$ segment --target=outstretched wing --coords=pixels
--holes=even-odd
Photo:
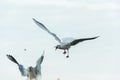
[[[25,69],[23,65],[19,64],[19,66],[18,64],[19,70],[22,76],[27,76],[27,72],[28,73],[26,69]]]
[[[8,59],[17,64],[19,64],[15,58],[11,55],[7,55],[9,54],[5,55],[9,58]]]
[[[34,22],[41,28],[46,31],[51,35],[60,43],[61,43],[61,41],[59,37],[57,37],[55,33],[53,33],[44,26],[44,25],[33,18]]]
[[[44,57],[44,51],[43,54],[41,56],[37,61],[35,69],[36,70],[36,74],[40,74],[41,76],[41,65],[43,61]]]
[[[70,43],[72,46],[78,44],[76,43],[82,42],[88,40],[92,40],[98,38],[99,36],[96,37],[88,38],[77,39],[73,41]]]
[[[19,64],[15,58],[11,55],[7,55],[9,54],[5,55],[9,58],[8,59],[17,64],[19,68],[19,70],[22,76],[26,76],[27,74],[26,70],[23,65]]]

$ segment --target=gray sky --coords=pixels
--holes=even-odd
[[[45,49],[45,57],[44,61],[42,65],[42,80],[54,80],[59,77],[63,80],[120,80],[120,49],[119,51],[120,37],[118,36],[120,33],[120,26],[119,28],[120,22],[120,0],[99,0],[101,1],[95,0],[30,0],[18,0],[20,1],[14,0],[1,0],[0,3],[0,42],[1,46],[0,47],[0,63],[1,69],[0,67],[1,74],[0,72],[1,79],[6,80],[26,80],[21,76],[17,67],[14,63],[10,62],[6,57],[6,54],[11,54],[21,63],[26,67],[31,65],[35,66],[36,61],[40,56]],[[100,36],[98,39],[81,43],[70,49],[70,58],[66,59],[61,50],[55,51],[54,48],[55,45],[58,44],[51,35],[41,29],[33,22],[32,17],[43,23],[52,31],[57,34],[60,38],[69,37],[79,38],[88,37]],[[23,51],[26,47],[27,51]]]

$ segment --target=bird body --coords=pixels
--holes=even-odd
[[[8,59],[17,64],[20,72],[22,76],[26,76],[29,80],[34,80],[32,79],[38,80],[38,77],[41,76],[41,63],[43,62],[44,56],[44,52],[39,59],[38,59],[35,67],[33,67],[31,66],[26,69],[25,69],[23,65],[18,63],[16,59],[11,55],[7,55]]]
[[[28,68],[28,72],[29,72],[27,76],[31,79],[30,80],[34,79],[38,76],[36,76],[37,74],[35,68],[31,67]]]
[[[49,30],[45,25],[40,22],[39,22],[35,19],[33,17],[33,20],[39,27],[47,32],[55,38],[55,40],[59,42],[59,45],[55,46],[56,49],[60,49],[64,50],[63,54],[66,54],[67,52],[67,57],[66,55],[67,59],[69,56],[68,52],[69,54],[69,49],[70,47],[75,45],[79,43],[80,42],[87,41],[88,40],[92,40],[97,38],[100,36],[89,38],[82,38],[78,39],[70,38],[65,38],[62,40],[54,33]]]

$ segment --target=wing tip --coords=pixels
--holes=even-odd
[[[31,19],[34,21],[36,21],[36,19],[34,18]]]
[[[38,21],[34,18],[32,18],[34,22],[38,25],[38,24],[44,26],[42,23]]]
[[[95,39],[101,36],[97,36],[93,38],[95,38]]]
[[[9,54],[6,54],[7,58],[17,64],[19,64],[13,56]]]
[[[8,58],[13,56],[9,54],[6,54],[6,55]]]

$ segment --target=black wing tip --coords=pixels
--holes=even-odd
[[[35,18],[31,18],[35,21],[37,20]]]
[[[43,24],[41,23],[34,18],[32,18],[35,23],[36,23]]]
[[[6,55],[8,58],[9,59],[17,64],[19,64],[13,56],[9,54],[6,54]]]
[[[43,59],[45,54],[45,53],[44,49],[43,52],[41,56]]]
[[[14,57],[12,55],[8,54],[5,55],[8,57],[9,58],[10,57]]]
[[[95,39],[99,37],[101,36],[97,36],[95,37],[93,38]]]

